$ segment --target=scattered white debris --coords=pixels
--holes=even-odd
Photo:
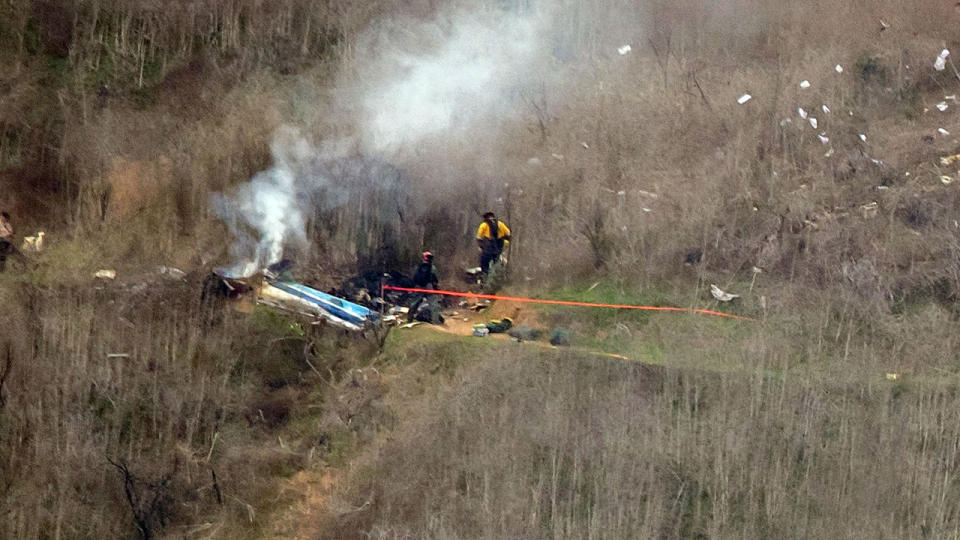
[[[839,64],[837,64],[834,69],[838,74],[842,74],[844,70],[842,66]]]
[[[827,158],[831,157],[834,153],[834,149],[832,148],[830,148],[824,155],[825,158]]]
[[[619,196],[624,196],[626,195],[626,191],[624,190],[620,190],[615,193]]]
[[[937,104],[936,103],[936,107],[939,111],[943,112],[947,110],[948,109],[948,105],[945,101]]]
[[[95,278],[104,279],[108,279],[112,280],[116,278],[117,274],[115,270],[106,269],[102,269],[97,271],[94,275]]]
[[[940,133],[942,135],[950,135],[950,132],[943,128],[938,128],[938,133]]]
[[[657,199],[659,196],[655,193],[643,190],[637,190],[636,192],[637,194],[645,197],[649,197],[655,199]]]
[[[752,98],[751,94],[746,93],[741,96],[737,99],[738,104],[742,105],[746,103],[752,99]]]
[[[564,158],[565,157],[561,154],[553,153],[551,155],[554,159],[559,160],[563,160]]]
[[[537,166],[539,166],[541,163],[540,159],[536,157],[532,157],[527,161],[528,165]]]
[[[43,246],[45,233],[44,231],[39,231],[33,236],[24,237],[23,243],[21,247],[21,251],[30,252],[39,252],[43,250]]]
[[[874,164],[882,167],[884,163],[883,162],[882,160],[871,158],[871,162],[874,163]]]
[[[861,205],[859,209],[861,217],[864,219],[871,219],[877,216],[878,210],[878,203],[875,201],[867,204]]]
[[[619,54],[621,55],[625,55],[631,52],[632,48],[629,44],[621,46],[617,49]]]
[[[816,118],[814,117],[810,117],[809,120],[810,125],[815,129],[817,129],[818,125],[818,122]]]
[[[944,175],[940,175],[940,180],[944,185],[948,185],[953,182],[954,179],[950,176]]]
[[[905,177],[909,177],[911,173],[908,171],[907,170],[904,174]]]
[[[739,295],[725,292],[718,287],[714,284],[711,284],[711,295],[717,300],[723,302],[729,302],[734,299],[739,297]]]
[[[171,278],[181,280],[186,277],[186,272],[174,267],[160,266],[158,269],[158,274],[165,275]]]
[[[898,379],[900,374],[896,373],[886,373],[886,379],[889,380],[893,381]]]
[[[107,359],[122,358],[127,359],[131,357],[132,356],[128,353],[107,353],[106,357]]]
[[[822,133],[818,135],[819,140],[824,144],[825,144],[829,143],[829,137],[827,137],[825,133]]]
[[[949,58],[950,52],[948,49],[943,49],[937,58],[935,62],[934,67],[937,71],[943,71],[946,66],[946,60],[948,56]]]
[[[808,80],[804,80],[799,84],[800,88],[805,89],[809,88],[811,85],[811,84]]]
[[[831,112],[831,111],[828,106],[824,104],[823,106],[822,104],[822,111],[826,114],[830,114]]]
[[[943,97],[945,98],[943,99],[953,101],[955,104],[957,101],[957,96],[955,95],[947,95]]]
[[[879,19],[879,20],[881,27],[881,31],[886,30],[890,25],[883,20],[881,19]]]
[[[581,142],[581,146],[586,149],[589,149],[589,145],[585,142]]]
[[[781,120],[780,125],[782,127],[784,127],[789,124],[792,124],[792,119],[788,118],[784,118],[786,119]]]
[[[802,119],[806,120],[808,117],[808,115],[806,111],[802,108],[798,108],[798,114]]]
[[[888,190],[890,188],[887,186],[881,185],[876,187],[877,190],[882,191]]]
[[[867,138],[865,134],[859,134],[859,137],[863,142],[867,142]]]
[[[648,213],[653,211],[649,208],[645,207],[641,207],[641,210]]]

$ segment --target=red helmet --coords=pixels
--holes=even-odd
[[[422,257],[423,261],[427,261],[432,260],[434,256],[433,256],[432,252],[428,251],[424,251],[426,252],[423,252]]]

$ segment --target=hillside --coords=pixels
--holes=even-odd
[[[960,284],[960,120],[957,11],[951,2],[803,2],[637,0],[347,3],[335,0],[27,0],[0,4],[0,209],[11,213],[17,248],[24,237],[46,231],[45,250],[10,258],[0,284],[0,536],[14,538],[115,536],[240,537],[946,537],[958,535],[956,333]],[[233,310],[203,293],[213,267],[256,270],[283,257],[295,260],[298,279],[326,290],[361,272],[408,271],[423,250],[435,252],[442,285],[457,289],[462,268],[477,264],[474,231],[484,211],[493,210],[514,230],[504,291],[512,295],[619,304],[648,304],[723,309],[758,321],[535,306],[520,312],[523,324],[572,330],[570,349],[424,330],[393,330],[384,344],[319,328],[261,306]],[[742,296],[720,307],[709,294],[711,283]],[[117,280],[95,280],[99,269],[117,270]],[[476,320],[512,310],[502,302]]]

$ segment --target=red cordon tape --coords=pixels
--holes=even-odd
[[[483,294],[418,288],[412,288],[389,286],[384,285],[382,289],[396,291],[434,294],[459,297],[464,297],[495,300],[501,300],[522,303],[529,303],[572,306],[655,311],[685,312],[702,314],[755,322],[759,321],[756,319],[703,309],[674,307],[610,304],[540,299]]]

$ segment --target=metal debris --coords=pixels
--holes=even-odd
[[[866,219],[871,219],[875,217],[878,213],[878,203],[876,201],[866,204],[860,206],[859,210],[861,218]]]
[[[115,270],[109,269],[102,269],[97,271],[94,275],[95,278],[102,279],[108,279],[112,280],[116,279],[117,273]]]
[[[742,95],[737,100],[738,104],[742,105],[746,103],[752,99],[752,95],[746,93]]]
[[[801,89],[808,89],[811,85],[811,83],[807,80],[803,80],[799,85]]]
[[[725,292],[715,285],[716,284],[711,284],[710,288],[712,296],[717,300],[721,302],[729,302],[739,297],[740,295]]]
[[[935,62],[934,67],[937,71],[943,71],[946,66],[946,60],[950,53],[949,49],[943,49],[937,58]]]
[[[955,154],[955,155],[940,157],[940,164],[943,166],[948,166],[960,160],[960,154]]]

